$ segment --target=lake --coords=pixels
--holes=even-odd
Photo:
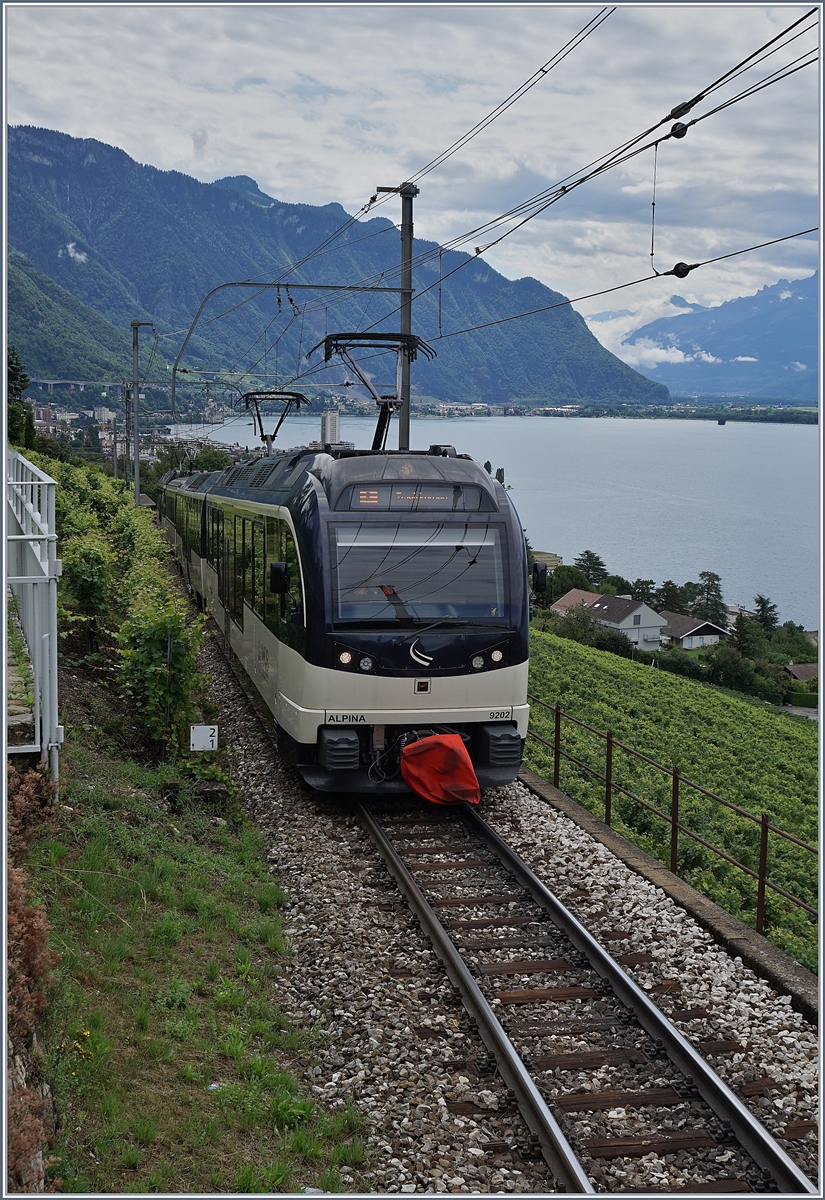
[[[678,585],[708,569],[720,575],[726,601],[750,607],[758,591],[778,605],[780,620],[793,620],[812,630],[819,625],[819,434],[817,426],[674,420],[479,417],[475,418],[412,418],[410,439],[413,449],[426,449],[431,443],[447,443],[483,462],[503,468],[511,496],[534,549],[559,553],[568,564],[584,549],[596,550],[612,572],[628,578],[674,579]],[[319,438],[319,417],[289,418],[278,439],[285,448]],[[247,417],[209,430],[212,440],[250,446],[261,444]],[[361,448],[371,446],[374,420],[341,415],[341,437]],[[204,427],[173,426],[176,434],[203,436]],[[397,423],[393,421],[388,444],[397,446]]]

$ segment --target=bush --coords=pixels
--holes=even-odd
[[[48,1004],[44,991],[51,971],[58,961],[58,956],[49,949],[47,937],[48,927],[43,907],[30,904],[31,895],[25,884],[24,872],[9,861],[7,872],[7,996],[8,1034],[14,1048],[18,1049],[26,1043],[35,1029],[38,1019]]]
[[[126,679],[141,695],[143,721],[157,740],[167,744],[184,745],[188,726],[193,710],[193,692],[197,682],[197,656],[201,641],[204,620],[200,618],[188,626],[183,605],[172,600],[162,604],[150,595],[123,624],[119,636],[123,658],[123,673]]]
[[[54,800],[56,787],[42,766],[28,771],[22,775],[8,762],[7,769],[7,796],[8,850],[14,861],[19,861],[27,852],[35,832],[51,832],[55,824]]]

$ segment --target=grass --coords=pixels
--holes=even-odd
[[[535,630],[531,636],[530,692],[551,704],[559,702],[563,711],[603,732],[611,729],[617,739],[670,769],[676,763],[684,777],[753,814],[768,813],[775,826],[812,844],[817,844],[817,727],[805,718],[794,717],[760,701],[666,673]],[[755,924],[756,882],[683,834],[680,838],[679,872],[688,882],[748,924]],[[680,800],[680,822],[754,871],[759,864],[760,827],[683,785]],[[769,890],[766,902],[766,935],[811,970],[817,967],[816,923],[800,909]],[[815,908],[817,903],[817,864],[815,856],[773,835],[769,838],[768,879]],[[613,825],[661,862],[669,863],[669,825],[617,791],[613,800]],[[666,813],[670,812],[671,777],[614,748],[613,779]],[[600,817],[604,815],[604,783],[563,758],[560,779],[561,788]],[[605,768],[605,741],[569,721],[562,721],[562,748],[602,774]],[[553,752],[529,737],[526,754],[537,771],[552,780]],[[533,704],[530,730],[553,743],[553,712]]]
[[[312,1186],[341,1191],[341,1166],[356,1174],[366,1159],[363,1118],[354,1106],[328,1113],[315,1103],[302,1079],[303,1067],[311,1061],[318,1034],[295,1025],[270,999],[273,981],[290,954],[279,914],[287,895],[269,876],[261,834],[228,811],[226,824],[216,826],[213,813],[200,810],[184,785],[172,820],[157,801],[170,768],[151,769],[120,757],[83,732],[66,740],[61,771],[61,830],[34,844],[27,870],[50,921],[52,943],[62,956],[41,1036],[49,1050],[45,1073],[62,1119],[52,1174],[65,1192],[278,1192]]]

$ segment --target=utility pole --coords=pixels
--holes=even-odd
[[[397,187],[378,187],[376,192],[400,193],[402,202],[401,243],[401,278],[400,332],[402,336],[411,334],[413,227],[413,198],[419,194],[419,190],[415,184],[407,182]],[[399,417],[399,450],[409,450],[410,444],[410,352],[408,343],[399,349],[398,398],[400,402]]]
[[[133,369],[132,373],[133,379],[132,393],[133,401],[134,451],[134,470],[135,504],[136,508],[140,508],[140,480],[139,457],[139,422],[138,409],[139,375],[138,361],[139,345],[139,327],[146,326],[153,327],[153,322],[133,320],[131,324],[133,337],[132,342]]]
[[[124,476],[127,489],[128,489],[130,480],[130,401],[131,393],[128,387],[124,388],[125,404],[125,419],[124,442]]]

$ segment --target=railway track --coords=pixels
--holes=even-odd
[[[517,1148],[523,1160],[543,1156],[560,1190],[581,1193],[622,1190],[622,1164],[631,1158],[650,1167],[651,1191],[674,1191],[656,1184],[663,1162],[676,1164],[692,1184],[681,1190],[718,1195],[745,1191],[817,1194],[818,1190],[674,1024],[702,1018],[699,1010],[674,1011],[672,1023],[632,978],[632,968],[653,962],[651,954],[611,955],[486,822],[468,806],[452,810],[357,804],[356,812],[448,973],[493,1060],[464,1064],[470,1076],[499,1071],[530,1132],[529,1141]],[[702,1047],[708,1055],[730,1052],[736,1045],[710,1042]],[[652,991],[678,991],[678,984],[664,979]],[[479,1104],[453,1105],[467,1117]],[[633,1116],[633,1134],[627,1134],[628,1112]],[[630,935],[614,930],[615,941]]]

